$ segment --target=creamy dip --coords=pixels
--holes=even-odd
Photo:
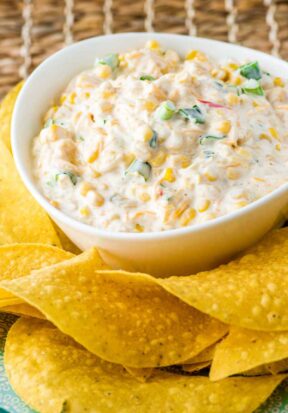
[[[183,59],[173,50],[164,50],[154,41],[150,41],[145,48],[118,55],[112,54],[96,60],[94,67],[76,76],[70,83],[57,104],[48,111],[41,132],[33,141],[34,171],[39,187],[52,205],[71,217],[98,228],[111,231],[140,232],[161,231],[200,223],[236,210],[264,196],[287,181],[288,173],[288,88],[285,80],[271,75],[255,61],[245,62],[226,61],[221,63],[209,58],[200,51],[193,50]]]

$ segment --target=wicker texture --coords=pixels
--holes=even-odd
[[[102,0],[0,0],[0,98],[13,85],[28,74],[46,57],[66,44],[89,37],[106,33],[136,31],[154,31],[187,34],[234,42],[277,55],[288,60],[288,0]]]

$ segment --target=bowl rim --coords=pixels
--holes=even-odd
[[[43,66],[57,60],[62,54],[70,53],[80,45],[84,46],[96,39],[100,41],[105,38],[114,38],[115,40],[120,37],[129,39],[138,36],[143,36],[143,40],[155,39],[161,41],[161,38],[173,37],[180,40],[184,38],[198,40],[203,43],[221,46],[222,45],[229,48],[238,49],[251,53],[256,53],[275,63],[286,64],[288,70],[288,63],[283,60],[260,51],[238,45],[231,44],[226,42],[210,39],[185,35],[165,33],[129,32],[127,33],[121,33],[97,36],[74,43],[56,52],[43,61],[33,72],[25,82],[17,98],[13,112],[11,127],[11,141],[14,160],[19,174],[26,187],[35,199],[48,214],[57,221],[79,232],[98,237],[114,240],[123,240],[139,242],[148,240],[165,239],[174,238],[196,233],[226,224],[247,214],[251,211],[260,207],[287,192],[288,196],[288,181],[284,184],[257,200],[238,210],[233,211],[205,222],[181,228],[177,228],[161,231],[137,233],[129,232],[114,232],[98,228],[87,224],[67,215],[60,210],[52,206],[38,188],[35,182],[29,177],[25,167],[22,162],[18,143],[17,128],[17,119],[21,110],[22,105],[25,104],[25,92],[29,89],[34,77],[41,70]]]

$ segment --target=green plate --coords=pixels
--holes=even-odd
[[[8,314],[0,313],[0,413],[37,413],[26,405],[15,393],[11,387],[5,373],[3,359],[4,347],[7,334],[10,328],[17,318],[18,317]],[[254,413],[288,413],[288,380],[286,380],[260,408]]]

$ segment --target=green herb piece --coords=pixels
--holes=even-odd
[[[178,113],[183,117],[186,119],[190,120],[194,120],[196,124],[204,124],[205,121],[204,116],[201,110],[198,105],[195,105],[191,108],[184,108],[179,110]]]
[[[263,96],[264,95],[264,91],[263,89],[257,80],[251,79],[245,83],[241,89],[243,94],[250,94],[254,95]]]
[[[111,54],[107,55],[102,58],[96,59],[96,64],[106,65],[110,66],[112,70],[116,69],[119,65],[119,59],[118,54]]]
[[[219,136],[209,135],[205,135],[201,137],[199,142],[200,142],[201,146],[202,145],[207,142],[212,141],[216,141],[224,139],[227,136]]]
[[[57,182],[60,176],[63,175],[67,175],[70,179],[73,185],[75,186],[77,184],[78,178],[75,174],[69,171],[65,171],[63,172],[57,173],[55,176],[55,181]]]
[[[148,181],[151,175],[152,169],[151,165],[147,162],[139,161],[141,160],[134,160],[127,170],[126,171],[124,175],[137,173],[144,177],[145,181]]]
[[[149,142],[149,146],[154,149],[156,149],[158,145],[158,135],[156,131],[154,130],[153,129],[153,133],[152,137]]]
[[[141,75],[139,79],[143,81],[148,80],[148,81],[152,81],[156,80],[153,76],[146,74],[148,75],[142,74],[144,75]]]
[[[76,138],[74,138],[78,141],[84,141],[85,139],[80,135],[76,135]]]
[[[173,102],[170,101],[166,101],[162,103],[157,110],[157,114],[160,119],[164,120],[168,120],[172,118],[176,110],[176,108]]]
[[[51,126],[51,125],[55,125],[64,126],[64,122],[56,119],[49,118],[45,123],[44,126],[44,128],[47,128]]]
[[[204,151],[205,157],[207,159],[213,158],[213,157],[215,154],[215,152],[207,150]]]
[[[260,80],[261,78],[261,73],[259,65],[257,61],[256,61],[244,65],[240,67],[240,74],[244,77],[248,79]]]
[[[50,118],[45,122],[44,127],[45,128],[47,128],[54,124],[55,124],[55,120],[51,118]]]

